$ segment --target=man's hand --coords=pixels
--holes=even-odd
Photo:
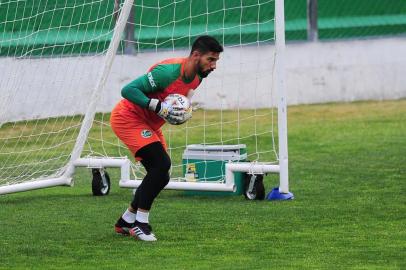
[[[184,113],[184,111],[182,108],[175,105],[170,104],[166,102],[160,102],[160,107],[159,111],[156,111],[158,115],[164,119],[168,122],[172,124],[176,124],[182,122]]]
[[[183,122],[185,111],[181,107],[167,103],[168,102],[162,102],[157,99],[151,99],[148,105],[149,109],[154,111],[161,117],[168,122],[172,124],[178,124],[182,122]]]

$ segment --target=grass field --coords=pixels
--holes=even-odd
[[[156,200],[150,220],[159,241],[155,243],[146,243],[113,234],[113,224],[131,199],[131,191],[119,188],[116,180],[110,195],[103,197],[92,197],[89,172],[83,169],[75,174],[75,188],[61,187],[0,196],[0,269],[362,269],[406,269],[406,100],[395,101],[293,106],[289,108],[289,125],[290,188],[295,195],[295,200],[282,202],[256,201],[247,201],[242,197],[184,196],[182,191],[164,191]],[[266,185],[268,191],[278,183],[275,176],[267,176]],[[117,172],[113,170],[109,173],[113,179],[117,179]]]

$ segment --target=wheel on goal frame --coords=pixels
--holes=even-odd
[[[92,171],[92,177],[93,175],[92,182],[92,192],[94,196],[104,196],[109,194],[110,188],[111,187],[110,178],[108,174],[104,169],[105,168],[93,168]]]
[[[244,180],[244,197],[249,200],[264,200],[265,196],[265,189],[263,181],[263,175],[261,174],[246,174]]]

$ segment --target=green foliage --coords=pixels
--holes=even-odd
[[[406,173],[406,100],[395,101],[295,106],[289,108],[289,125],[290,188],[295,195],[295,200],[287,202],[247,201],[242,197],[185,196],[182,191],[165,191],[160,194],[151,213],[151,223],[159,240],[155,243],[144,243],[115,235],[112,225],[126,207],[131,198],[131,190],[117,188],[118,170],[109,170],[113,183],[113,189],[108,197],[91,197],[90,173],[84,169],[79,170],[75,176],[76,186],[72,188],[59,187],[50,189],[0,196],[0,269],[225,269],[405,269],[406,235],[404,228],[406,217],[405,177]],[[266,176],[265,183],[268,191],[278,183],[276,176]]]

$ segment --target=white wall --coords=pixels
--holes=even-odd
[[[382,39],[288,44],[286,51],[286,88],[289,105],[343,101],[396,99],[406,98],[406,38]],[[103,59],[98,57],[68,58],[27,60],[21,59],[0,58],[0,123],[15,120],[38,118],[61,115],[84,113],[88,104],[92,89],[96,83]],[[275,99],[275,95],[269,96],[272,85],[273,46],[268,46],[258,51],[254,45],[243,50],[237,47],[225,49],[217,68],[198,89],[193,101],[207,108],[220,108],[232,109],[238,107],[250,108],[254,106],[262,107],[270,105],[270,99]],[[143,73],[155,62],[166,58],[188,55],[187,51],[144,53],[133,56],[117,56],[107,84],[104,90],[98,111],[108,112],[120,98],[120,91],[123,86]],[[58,89],[67,97],[61,98]]]
[[[396,38],[391,39],[359,40],[349,41],[314,43],[292,44],[287,46],[287,59],[286,63],[288,100],[288,104],[321,103],[325,102],[367,100],[397,99],[406,97],[406,38]]]

